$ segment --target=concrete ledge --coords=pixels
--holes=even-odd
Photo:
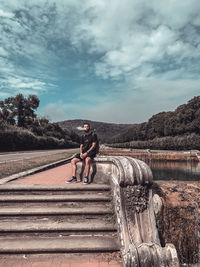
[[[11,222],[0,222],[0,233],[14,233],[35,232],[33,233],[40,232],[62,232],[60,231],[69,232],[77,232],[75,231],[83,232],[87,231],[92,232],[116,232],[116,227],[111,223],[104,224],[106,223],[104,222],[99,220],[83,222],[80,223],[79,221],[75,222],[66,222],[50,220],[46,221],[37,220],[35,221],[30,222],[25,221]]]
[[[43,208],[37,207],[39,208],[31,207],[32,208],[25,207],[19,208],[17,207],[13,208],[15,207],[9,208],[11,207],[1,208],[0,211],[0,216],[47,216],[52,215],[50,216],[57,215],[100,215],[113,214],[113,213],[110,209],[105,207],[105,205],[103,206],[97,206],[93,207],[89,206],[78,208],[73,208],[53,207],[47,207]]]
[[[148,165],[144,162],[140,160],[129,157],[117,156],[103,156],[101,155],[94,158],[92,165],[92,167],[90,172],[89,179],[91,182],[95,182],[107,184],[113,179],[121,186],[134,185],[134,184],[147,185],[152,184],[153,179],[151,170]],[[77,178],[82,180],[84,171],[84,162],[78,162],[77,167]]]
[[[108,237],[83,237],[85,236],[76,237],[68,237],[60,239],[61,238],[47,238],[49,239],[41,238],[29,239],[21,238],[4,240],[4,243],[0,242],[0,253],[55,253],[59,253],[64,252],[68,253],[73,252],[71,253],[88,252],[88,253],[95,252],[104,252],[119,251],[119,245],[114,238]]]
[[[0,192],[4,192],[11,191],[11,192],[16,191],[35,191],[33,190],[40,191],[84,191],[110,191],[111,188],[110,185],[100,184],[89,184],[86,186],[85,186],[78,184],[68,184],[63,186],[61,185],[38,185],[20,184],[7,184],[3,185],[0,185]]]
[[[111,198],[106,196],[99,196],[96,194],[81,194],[77,195],[9,195],[1,195],[0,198],[0,203],[9,202],[58,202],[56,201],[65,202],[95,202],[99,201],[103,202],[107,202],[111,200]]]
[[[117,155],[124,156],[129,156],[142,160],[146,161],[149,160],[158,160],[183,161],[192,161],[199,162],[200,160],[200,151],[198,150],[179,151],[173,150],[160,150],[140,149],[132,149],[120,148],[110,147],[107,147],[103,148],[102,153],[106,155],[110,155],[117,156]]]
[[[119,238],[121,243],[121,252],[124,262],[124,266],[128,267],[137,266],[143,267],[150,266],[161,266],[178,267],[179,263],[177,253],[175,247],[171,244],[166,244],[164,248],[161,246],[155,218],[154,209],[151,186],[153,181],[152,172],[148,165],[143,161],[125,156],[100,156],[94,159],[90,180],[94,179],[101,180],[105,183],[109,181],[111,185],[114,196],[113,199],[117,218]],[[82,163],[78,163],[78,169],[80,177],[81,177],[84,165]]]

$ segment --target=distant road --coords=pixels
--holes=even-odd
[[[73,154],[77,153],[78,149],[76,148],[72,148],[74,149],[69,149],[51,150],[35,151],[11,152],[1,152],[0,155],[0,163],[10,162],[20,160],[29,159],[37,157],[46,156],[52,155],[65,152],[69,152]]]

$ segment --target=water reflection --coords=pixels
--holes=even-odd
[[[167,161],[146,161],[146,162],[150,167],[152,171],[154,180],[200,180],[200,162],[187,162]]]

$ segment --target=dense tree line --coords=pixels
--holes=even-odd
[[[51,123],[47,118],[43,117],[38,117],[35,112],[38,107],[40,102],[37,96],[33,95],[29,95],[26,99],[22,94],[19,94],[15,97],[11,97],[7,98],[3,101],[0,101],[0,150],[2,150],[36,149],[55,148],[64,148],[77,146],[77,142],[79,141],[79,136],[73,132],[71,132],[64,130],[56,123]]]
[[[122,148],[143,149],[147,149],[170,150],[191,150],[195,149],[196,150],[200,150],[200,135],[194,134],[195,133],[181,136],[177,136],[157,137],[153,139],[149,140],[141,141],[132,141],[128,142],[120,143],[109,144],[109,146],[117,148]]]
[[[200,128],[200,95],[192,99],[186,104],[180,106],[173,112],[162,112],[157,114],[153,116],[146,122],[139,124],[135,125],[129,129],[123,134],[116,135],[109,139],[107,143],[118,143],[121,147],[123,142],[126,147],[131,143],[131,147],[135,146],[139,148],[147,148],[150,146],[155,149],[169,149],[169,147],[172,149],[182,149],[183,146],[185,150],[186,149],[197,148],[197,139],[199,142]],[[188,138],[194,141],[186,146],[187,142],[183,145],[178,145],[177,146],[175,142],[173,146],[166,143],[166,140],[178,140],[182,135],[184,138],[179,140],[184,140]],[[159,138],[159,145],[156,143]],[[149,141],[145,142],[141,143],[141,141]],[[153,140],[153,146],[151,141],[151,140]]]

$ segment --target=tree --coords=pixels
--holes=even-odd
[[[8,123],[13,125],[15,124],[15,120],[14,118],[15,116],[13,110],[13,105],[11,103],[11,98],[8,98],[4,101],[0,101],[0,120]]]
[[[34,121],[37,116],[35,113],[35,109],[37,109],[39,105],[40,101],[36,95],[29,95],[27,99],[21,94],[19,94],[15,96],[17,97],[10,97],[4,100],[5,101],[0,101],[0,118],[1,118],[10,124],[17,124],[17,126],[22,127],[28,128],[29,126],[33,124]]]

